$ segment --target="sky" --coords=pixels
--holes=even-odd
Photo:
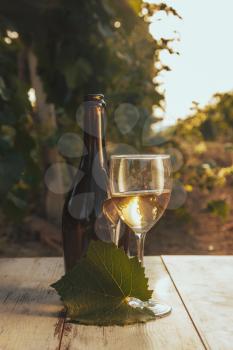
[[[162,36],[168,38],[173,36],[180,39],[173,43],[173,48],[179,51],[180,55],[170,55],[164,51],[160,56],[163,62],[169,65],[172,71],[163,73],[159,79],[162,83],[162,89],[164,90],[166,100],[164,124],[167,125],[174,124],[178,118],[183,118],[191,113],[190,109],[193,100],[203,106],[211,100],[212,95],[218,92],[225,92],[233,89],[233,0],[169,0],[165,2],[176,9],[183,19],[181,20],[175,18],[171,15],[168,16],[162,13],[158,13],[154,18],[150,26],[150,32],[157,38]]]

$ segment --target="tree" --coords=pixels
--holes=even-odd
[[[126,142],[139,148],[141,147],[141,129],[152,110],[153,105],[159,105],[164,98],[156,89],[156,84],[152,80],[163,68],[156,70],[154,65],[159,59],[160,50],[169,49],[170,40],[155,41],[148,31],[150,16],[160,10],[177,15],[175,11],[164,4],[156,5],[147,4],[140,0],[101,1],[45,0],[38,2],[10,0],[0,4],[0,47],[1,51],[0,90],[1,121],[0,138],[0,152],[3,164],[13,164],[18,169],[11,172],[16,176],[8,177],[2,165],[3,176],[9,184],[1,187],[2,195],[1,200],[5,213],[9,213],[11,217],[17,217],[11,213],[13,209],[19,218],[33,210],[30,198],[39,198],[42,204],[49,193],[41,182],[42,175],[48,166],[61,159],[55,146],[59,135],[70,130],[80,132],[75,119],[76,110],[86,92],[104,92],[110,105],[108,112],[110,122],[108,136],[116,142]],[[114,122],[114,111],[120,103],[131,104],[137,108],[139,119],[135,127],[128,134],[121,133]],[[29,104],[27,93],[32,86],[35,90],[36,98],[35,107]],[[47,213],[36,209],[42,217]]]

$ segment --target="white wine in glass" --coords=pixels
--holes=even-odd
[[[111,157],[110,168],[110,177],[111,207],[114,205],[113,212],[117,212],[123,222],[125,222],[133,231],[137,240],[137,253],[139,261],[143,264],[144,248],[144,242],[146,234],[162,216],[169,202],[172,185],[170,155],[118,155]],[[167,305],[152,301],[145,303],[132,297],[132,305],[138,307],[148,306],[158,316],[165,316],[171,312],[171,307]]]
[[[139,234],[148,232],[153,225],[159,220],[166,208],[170,198],[170,190],[164,190],[161,192],[157,192],[153,190],[148,190],[139,192],[135,191],[133,192],[119,193],[115,193],[112,197],[112,205],[116,206],[120,217],[134,232]]]

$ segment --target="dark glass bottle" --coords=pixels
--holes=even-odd
[[[85,151],[81,159],[72,190],[68,194],[63,208],[62,227],[63,245],[65,265],[66,271],[70,270],[81,257],[85,255],[90,241],[93,240],[102,239],[98,233],[99,219],[102,215],[103,203],[107,198],[108,181],[107,158],[105,144],[105,130],[106,120],[104,96],[100,94],[91,94],[84,97],[84,122],[83,126],[84,132],[84,139]],[[127,229],[123,238],[122,236],[120,244],[127,251],[128,247],[126,234],[128,234]]]

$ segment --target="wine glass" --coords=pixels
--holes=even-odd
[[[144,243],[146,234],[162,216],[169,202],[172,185],[170,156],[161,154],[159,155],[112,155],[110,161],[110,189],[112,201],[121,219],[131,228],[135,235],[137,243],[137,255],[139,260],[143,265],[144,249]],[[139,307],[148,306],[158,316],[165,316],[171,312],[171,307],[151,300],[145,303],[133,297],[131,301],[132,306]]]

